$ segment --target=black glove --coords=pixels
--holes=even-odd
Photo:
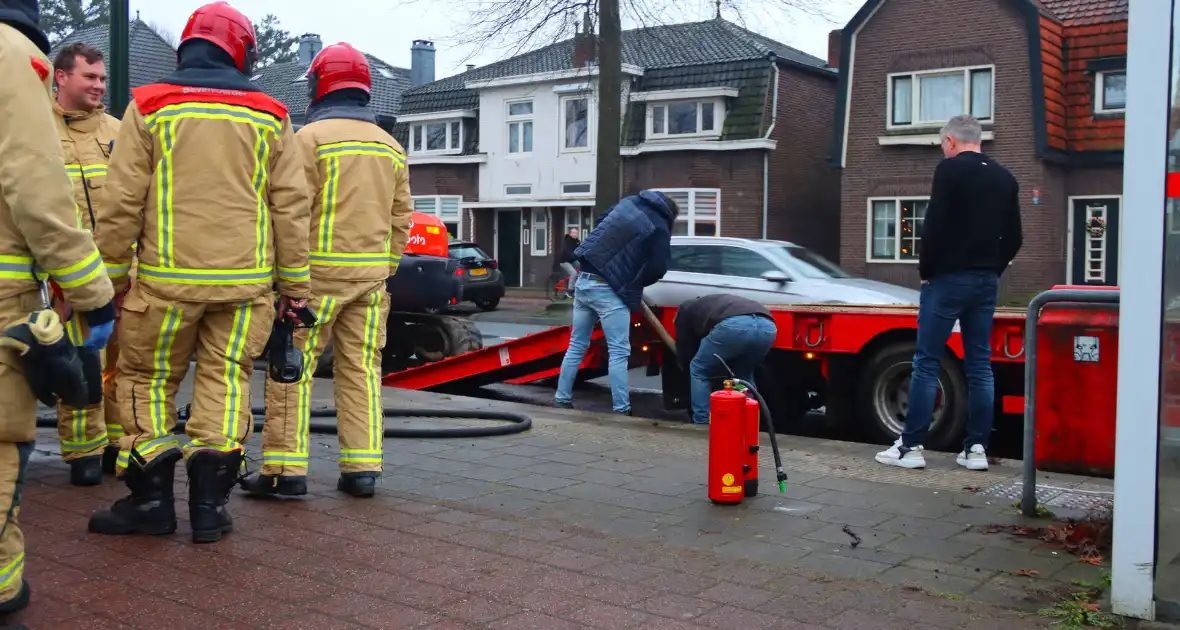
[[[46,406],[55,406],[59,399],[65,404],[75,407],[85,407],[92,398],[90,386],[87,381],[84,362],[79,356],[77,348],[67,339],[57,313],[49,309],[35,311],[25,320],[6,329],[0,337],[0,348],[10,348],[18,353],[27,379],[34,394]],[[98,371],[99,402],[101,400],[101,366]]]

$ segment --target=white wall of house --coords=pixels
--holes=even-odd
[[[597,81],[588,76],[562,81],[484,88],[480,90],[480,150],[487,154],[487,161],[480,166],[480,202],[593,199],[597,104]]]

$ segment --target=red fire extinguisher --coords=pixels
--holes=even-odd
[[[745,434],[743,449],[746,456],[746,471],[744,489],[744,496],[751,497],[758,495],[758,457],[760,437],[760,407],[757,401],[752,397],[747,396],[746,401]]]
[[[708,497],[714,504],[739,504],[745,495],[745,470],[748,460],[746,453],[748,407],[746,394],[733,390],[732,383],[727,381],[724,388],[710,395],[709,453],[708,476]]]

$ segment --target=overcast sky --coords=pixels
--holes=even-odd
[[[257,22],[269,12],[280,18],[281,26],[296,35],[308,32],[320,34],[326,44],[345,41],[396,66],[409,68],[411,42],[415,39],[431,39],[437,44],[436,79],[460,72],[473,48],[456,40],[455,34],[466,22],[467,14],[461,7],[471,5],[459,0],[334,0],[230,0],[233,5]],[[821,58],[827,58],[827,33],[846,24],[861,3],[855,0],[815,0],[823,3],[833,23],[805,15],[793,15],[774,6],[782,0],[746,0],[751,7],[743,17],[723,11],[723,16],[752,30]],[[138,11],[141,19],[157,25],[178,36],[192,10],[203,4],[204,0],[130,0],[132,16]],[[664,22],[684,22],[711,18],[715,10],[713,0],[683,0],[681,14],[665,16]],[[483,66],[509,55],[502,50],[481,50],[467,62]],[[625,19],[624,28],[636,26]]]

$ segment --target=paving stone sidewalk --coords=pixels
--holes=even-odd
[[[787,494],[769,493],[733,508],[713,506],[704,498],[704,433],[698,429],[390,389],[386,405],[530,410],[535,429],[515,436],[475,439],[386,441],[386,472],[378,498],[349,501],[334,490],[336,439],[314,436],[312,496],[300,501],[262,501],[233,497],[237,531],[221,543],[198,547],[188,543],[187,522],[173,538],[105,538],[84,533],[87,515],[125,493],[113,480],[93,490],[68,487],[52,431],[41,431],[21,516],[28,536],[28,578],[34,588],[34,606],[17,621],[33,628],[203,627],[384,628],[791,628],[1032,628],[1047,625],[1034,611],[1061,598],[1075,580],[1099,583],[1101,570],[1063,552],[1027,540],[980,532],[973,526],[1026,523],[1004,499],[962,489],[1005,484],[1019,467],[1008,463],[980,476],[954,470],[950,459],[921,474],[862,466],[872,447],[784,437],[784,459],[791,476]],[[1050,475],[1046,484],[1065,489],[1096,486],[1093,480]],[[331,400],[329,387],[319,384],[317,400]],[[407,419],[390,419],[386,426],[405,426]]]

